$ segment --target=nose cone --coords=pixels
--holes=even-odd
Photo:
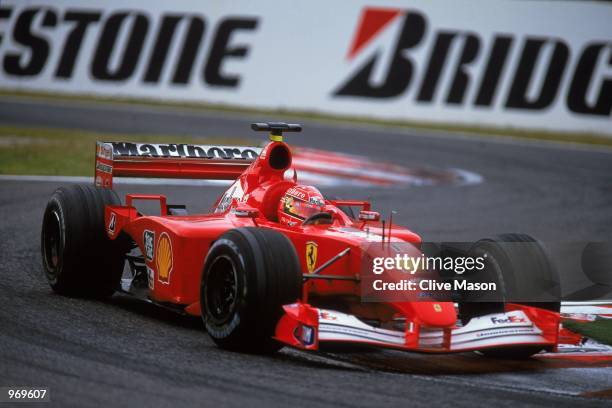
[[[432,327],[451,327],[455,325],[457,320],[457,315],[453,302],[414,302],[410,305],[414,313],[416,320],[420,321],[422,325]]]
[[[367,242],[362,245],[362,299],[378,302],[398,302],[401,310],[406,314],[408,318],[422,325],[432,327],[451,327],[456,324],[457,318],[454,303],[443,301],[430,301],[433,298],[445,300],[450,298],[450,294],[435,288],[426,293],[422,290],[421,281],[426,282],[437,281],[438,275],[436,271],[429,271],[425,269],[425,258],[419,247],[409,242],[393,242],[389,243],[373,242]]]

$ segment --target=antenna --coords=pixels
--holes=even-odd
[[[301,124],[290,124],[282,122],[264,122],[260,123],[251,123],[251,129],[255,131],[269,131],[269,140],[277,142],[283,142],[283,132],[301,132],[302,128]]]
[[[388,233],[388,241],[390,244],[391,238],[392,229],[393,221],[393,215],[397,213],[396,211],[392,210],[391,210],[389,218]],[[384,241],[384,236],[383,239]]]

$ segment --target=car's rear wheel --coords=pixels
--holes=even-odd
[[[72,185],[58,188],[50,198],[44,214],[41,235],[41,251],[44,272],[52,289],[62,295],[100,298],[112,295],[119,285],[124,263],[124,254],[118,242],[111,241],[106,234],[104,219],[105,205],[121,205],[118,196],[111,190],[90,186]]]
[[[558,274],[541,243],[530,236],[525,234],[503,234],[492,238],[484,239],[475,243],[468,252],[469,257],[485,257],[485,269],[482,273],[482,280],[496,281],[504,294],[503,300],[557,312],[560,310],[560,294]],[[504,311],[504,301],[498,302],[459,302],[459,311],[462,321],[466,323],[473,318],[493,313],[499,313]],[[501,358],[527,358],[543,350],[541,346],[518,346],[514,347],[491,348],[478,351],[487,356]]]
[[[201,283],[201,298],[202,317],[209,335],[218,346],[227,350],[257,353],[273,353],[283,346],[272,338],[278,321],[283,313],[282,306],[296,301],[301,297],[302,273],[296,252],[290,240],[284,235],[276,231],[250,227],[233,229],[225,233],[211,246],[204,265]]]

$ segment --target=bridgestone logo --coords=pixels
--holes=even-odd
[[[189,84],[198,75],[205,84],[216,87],[237,88],[242,77],[239,73],[222,70],[222,65],[227,61],[235,63],[249,54],[249,44],[231,45],[231,35],[253,33],[257,29],[258,19],[251,17],[228,16],[212,23],[200,14],[163,13],[159,18],[159,22],[145,10],[122,9],[110,12],[94,8],[69,8],[62,10],[48,6],[34,6],[20,9],[17,13],[12,7],[0,7],[0,27],[6,26],[6,20],[14,20],[12,32],[7,33],[0,29],[0,43],[5,35],[9,37],[23,50],[8,52],[1,57],[4,74],[17,77],[37,77],[51,60],[52,53],[59,52],[59,58],[52,68],[56,79],[69,79],[73,77],[79,57],[90,59],[84,63],[89,67],[89,74],[95,81],[124,82],[133,77],[142,61],[146,66],[141,81],[148,84],[156,84],[162,81],[163,69],[171,69],[170,83],[176,85]],[[93,51],[80,55],[86,41],[91,35],[98,39]],[[48,35],[39,35],[41,31],[59,33],[65,33],[63,41],[49,42]],[[197,66],[200,49],[205,47],[209,51],[201,67]],[[150,56],[143,52],[145,45],[152,38],[154,42]],[[171,60],[171,48],[177,49],[177,55]],[[52,51],[52,46],[62,47]],[[172,62],[173,67],[165,67]]]
[[[290,4],[265,4],[258,8],[246,7],[249,1],[221,2],[214,7],[195,0],[179,2],[89,2],[82,0],[28,2],[16,0],[0,0],[0,88],[84,93],[151,99],[181,100],[259,108],[325,112],[385,119],[411,120],[568,131],[610,133],[609,119],[612,113],[612,34],[608,7],[600,2],[573,2],[553,11],[533,0],[495,5],[483,2],[482,9],[455,17],[453,13],[466,7],[452,3],[442,8],[422,1],[419,8],[379,7],[368,6],[358,10],[347,2],[335,2],[333,16],[321,17],[322,30],[313,29],[312,20],[322,15],[318,5],[305,2],[299,18],[288,18],[294,7]],[[238,159],[236,153],[212,151],[177,154],[144,147],[137,155],[168,157],[222,157]],[[328,40],[330,36],[349,39],[346,43]],[[525,7],[535,10],[534,15],[522,15]]]
[[[417,106],[440,102],[449,106],[472,105],[476,107],[489,107],[501,103],[505,109],[541,111],[551,107],[558,98],[562,98],[567,108],[574,114],[608,116],[612,113],[612,78],[604,74],[599,65],[607,64],[608,71],[612,63],[612,42],[603,40],[588,42],[580,49],[571,49],[571,44],[561,38],[537,35],[521,37],[506,33],[487,38],[474,31],[457,30],[450,27],[433,27],[425,14],[415,10],[380,8],[364,8],[347,55],[350,61],[361,53],[367,44],[393,24],[401,25],[396,40],[384,45],[392,46],[391,57],[383,61],[380,51],[373,53],[334,92],[334,96],[373,99],[391,99],[407,94],[411,88],[415,88],[411,94]],[[502,90],[504,73],[510,70],[510,87],[497,103],[496,98]],[[413,54],[422,47],[427,48],[428,60],[423,64],[418,64]],[[375,68],[380,63],[387,63],[383,80],[373,81]],[[510,57],[514,48],[520,49],[517,63]],[[576,64],[570,63],[570,56],[577,56]],[[449,71],[448,81],[444,81],[444,73]]]

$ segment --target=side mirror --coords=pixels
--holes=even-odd
[[[258,209],[251,207],[236,207],[233,213],[237,216],[235,217],[246,218],[254,218],[258,217],[260,213]]]
[[[379,221],[380,219],[380,213],[375,211],[369,211],[363,210],[359,212],[359,217],[358,215],[359,220],[366,221]]]

